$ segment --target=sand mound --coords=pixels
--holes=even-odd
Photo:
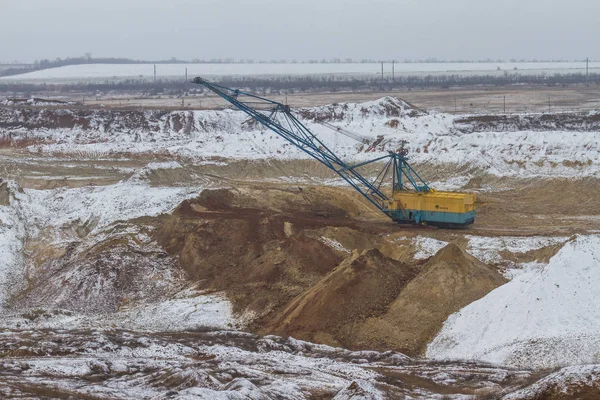
[[[184,202],[171,216],[165,216],[161,228],[155,233],[155,238],[170,254],[178,256],[182,266],[191,280],[199,282],[205,290],[225,291],[234,306],[234,311],[241,313],[251,313],[257,318],[256,323],[260,325],[260,318],[284,307],[296,296],[317,282],[339,264],[346,255],[320,240],[310,232],[336,220],[306,218],[298,215],[280,214],[258,209],[232,207],[230,202],[235,202],[228,191],[211,191],[197,200]]]
[[[360,254],[356,251],[333,271],[315,285],[295,299],[264,331],[282,335],[290,335],[300,339],[350,347],[354,347],[353,326],[366,318],[385,313],[389,303],[395,299],[406,284],[417,274],[416,267],[396,262],[384,256],[376,249],[362,251]]]
[[[462,250],[454,244],[449,244],[441,250],[425,264],[419,275],[408,284],[391,304],[385,314],[368,319],[357,328],[355,346],[362,347],[389,348],[413,355],[422,353],[429,342],[441,328],[443,323],[449,315],[483,296],[505,282],[504,278],[497,272]]]

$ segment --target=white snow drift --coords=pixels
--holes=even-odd
[[[509,282],[449,317],[441,331],[428,347],[427,356],[436,359],[474,359],[517,366],[546,368],[573,364],[600,363],[600,299],[598,295],[600,286],[600,235],[579,236],[567,242],[561,250],[544,266],[532,267]]]

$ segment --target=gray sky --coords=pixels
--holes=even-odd
[[[600,35],[600,1],[594,0],[291,0],[65,0],[0,0],[0,60],[29,62],[37,59],[76,56],[89,52],[94,56],[128,57],[138,59],[194,59],[226,58],[264,60],[278,59],[301,60],[328,58],[419,59],[434,57],[441,59],[482,59],[486,58],[567,59],[600,58],[596,40]]]

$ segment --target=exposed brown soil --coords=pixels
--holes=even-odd
[[[329,274],[295,299],[280,313],[272,321],[262,332],[286,336],[290,335],[304,340],[351,348],[357,348],[354,327],[371,317],[384,314],[389,306],[396,298],[409,281],[410,282],[418,272],[418,267],[414,265],[402,264],[384,256],[376,249],[360,252],[356,251]]]
[[[452,243],[441,250],[424,265],[418,276],[407,284],[396,299],[390,303],[387,312],[380,316],[374,316],[355,328],[355,343],[360,347],[372,346],[376,348],[388,347],[412,355],[421,354],[429,341],[433,338],[449,315],[485,295],[507,281],[499,273],[465,252]]]
[[[2,206],[6,206],[10,205],[10,193],[9,191],[7,182],[3,180],[0,177],[0,205]]]
[[[225,291],[234,304],[235,312],[251,312],[261,317],[283,307],[302,291],[316,283],[342,261],[344,254],[323,243],[313,231],[324,226],[347,226],[356,228],[356,221],[345,217],[345,211],[325,204],[309,211],[311,204],[307,204],[300,194],[292,195],[286,191],[277,191],[269,196],[279,199],[283,209],[279,211],[245,207],[235,207],[234,203],[266,201],[267,193],[262,199],[240,196],[229,190],[204,191],[198,199],[184,202],[171,216],[166,216],[155,238],[169,253],[178,255],[182,266],[193,280],[202,282],[207,289]],[[287,203],[282,199],[295,196],[295,200]]]

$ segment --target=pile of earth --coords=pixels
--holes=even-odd
[[[271,190],[256,191],[219,190],[205,192],[199,198],[184,202],[172,215],[164,216],[155,237],[168,253],[177,257],[188,276],[205,290],[224,292],[233,303],[235,312],[249,321],[248,329],[264,334],[274,334],[353,349],[392,349],[412,355],[421,354],[427,344],[439,330],[447,317],[505,282],[500,273],[466,253],[454,244],[450,244],[427,261],[414,260],[412,245],[392,241],[398,228],[391,223],[371,222],[349,218],[348,214],[360,215],[363,204],[353,198],[346,199],[346,204],[318,203],[317,193]]]
[[[447,317],[505,282],[504,278],[497,272],[466,253],[454,244],[449,244],[423,265],[400,263],[384,256],[376,249],[363,251],[360,255],[356,252],[315,285],[296,298],[266,329],[280,335],[289,335],[303,339],[351,348],[393,349],[410,355],[421,354],[427,344],[436,334]]]

